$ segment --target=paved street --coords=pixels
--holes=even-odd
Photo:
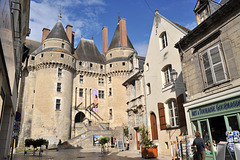
[[[134,160],[143,160],[141,157],[141,153],[138,152],[140,151],[126,151],[118,152],[117,149],[111,149],[109,152],[103,153],[100,152],[100,148],[93,148],[89,149],[71,149],[61,150],[57,152],[56,150],[50,150],[44,151],[42,157],[39,157],[37,151],[35,156],[33,156],[32,152],[29,153],[24,156],[24,154],[22,153],[18,153],[13,156],[13,160],[54,160],[52,159],[61,160],[76,160],[80,159],[89,160],[123,160],[127,159]],[[156,159],[165,160],[169,160],[172,158],[168,156],[163,156],[161,155]]]

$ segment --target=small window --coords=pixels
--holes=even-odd
[[[80,74],[79,79],[80,84],[83,84],[83,75],[81,75]]]
[[[125,62],[122,62],[122,66],[125,66]]]
[[[43,46],[43,49],[45,49],[45,43]]]
[[[81,87],[79,90],[79,97],[83,97],[83,89]]]
[[[149,63],[147,63],[146,66],[146,71],[150,70],[149,69]]]
[[[98,95],[99,99],[104,99],[104,91],[102,90],[98,90]]]
[[[60,110],[61,100],[62,99],[56,99],[56,110]]]
[[[112,68],[112,64],[110,64],[110,68]]]
[[[104,86],[104,78],[99,78],[98,81],[98,85],[100,86]]]
[[[108,82],[111,83],[112,79],[111,81],[111,77],[108,77]]]
[[[151,86],[149,82],[147,85],[147,93],[148,95],[151,94]]]
[[[41,54],[41,58],[42,57],[45,55]]]
[[[64,58],[64,54],[61,54],[61,58]]]
[[[33,56],[32,55],[31,60],[35,60],[35,57]]]
[[[110,57],[112,57],[112,54],[110,54]]]
[[[82,66],[82,62],[80,60],[79,65]]]
[[[112,109],[109,109],[109,120],[113,119],[112,118]]]
[[[171,100],[167,103],[168,105],[169,111],[170,125],[173,127],[175,127],[179,126],[179,120],[177,106],[176,101],[177,100],[173,99]]]
[[[57,92],[61,92],[61,83],[57,83]]]
[[[63,44],[65,43],[62,43],[62,47],[63,49],[65,45]]]
[[[103,65],[100,65],[100,69],[103,69]]]
[[[94,67],[93,66],[92,62],[91,64],[90,62],[90,68]]]
[[[165,82],[164,86],[167,87],[165,86],[169,86],[169,84],[172,84],[173,80],[173,78],[171,74],[172,68],[172,66],[171,65],[167,65],[163,70],[164,74],[164,78]]]
[[[112,96],[112,88],[109,88],[109,96]]]
[[[62,69],[60,68],[58,68],[58,77],[62,77]]]
[[[164,32],[160,35],[159,39],[160,38],[159,40],[160,44],[160,50],[161,50],[168,46],[167,36],[166,32]]]

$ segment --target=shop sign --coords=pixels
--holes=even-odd
[[[236,99],[227,100],[229,101],[224,101],[220,103],[216,103],[212,105],[209,105],[204,107],[200,107],[196,109],[190,110],[190,116],[193,118],[204,115],[209,114],[225,112],[227,111],[239,109],[240,107],[240,98],[234,98]]]

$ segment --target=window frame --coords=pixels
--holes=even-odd
[[[60,68],[58,68],[58,77],[61,78],[62,76],[62,69]]]
[[[100,99],[104,99],[104,90],[98,90],[98,98]]]
[[[205,88],[213,87],[214,86],[223,82],[227,81],[229,79],[228,77],[228,73],[226,67],[226,65],[222,49],[220,45],[221,44],[216,44],[206,49],[202,52],[200,54],[200,59],[203,75],[204,80],[204,84]],[[222,64],[223,73],[224,75],[224,79],[217,81],[216,76],[216,74],[214,68],[216,66],[220,64]],[[215,63],[217,64],[213,64],[213,60],[211,56],[210,49],[211,51],[213,49],[217,47],[219,55],[220,55],[220,60],[222,61]],[[212,82],[213,80],[212,84],[208,84],[208,82],[206,72],[209,68],[211,72]],[[205,68],[204,63],[203,55],[206,54],[209,62],[209,67],[207,68]]]
[[[79,97],[83,98],[84,93],[83,92],[83,88],[79,88]]]
[[[98,78],[98,85],[100,86],[104,86],[104,78]]]
[[[180,122],[178,112],[177,102],[176,99],[171,99],[167,101],[168,110],[169,112],[169,120],[171,128],[179,127],[180,126]],[[171,103],[172,108],[170,108],[170,105],[169,104]],[[171,116],[171,111],[172,109],[172,112],[173,116]],[[174,123],[174,125],[172,125],[172,124],[172,119]]]
[[[62,85],[60,84],[62,83],[57,83],[57,92],[61,92]]]
[[[79,75],[79,83],[82,84],[84,83],[84,76],[83,75]]]
[[[112,96],[112,88],[109,88],[109,96]]]
[[[61,99],[56,99],[56,107],[55,105],[56,109],[57,110],[61,110]]]
[[[171,74],[172,69],[172,65],[171,64],[167,64],[169,65],[164,66],[162,70],[164,81],[164,85],[163,83],[164,87],[166,87],[172,84],[173,82],[173,78]]]

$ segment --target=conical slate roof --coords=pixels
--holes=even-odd
[[[77,55],[79,60],[83,61],[87,61],[92,62],[104,64],[105,62],[105,57],[104,55],[100,53],[93,40],[90,40],[82,38],[79,43],[75,51],[75,52]]]
[[[67,36],[63,26],[60,20],[58,20],[58,21],[53,28],[49,34],[46,39],[51,38],[57,38],[65,40],[69,42],[69,40]]]
[[[113,37],[108,50],[115,48],[122,47],[122,45],[120,39],[120,33],[119,24],[118,24]],[[134,49],[134,48],[131,42],[127,36],[127,41],[128,47]]]

